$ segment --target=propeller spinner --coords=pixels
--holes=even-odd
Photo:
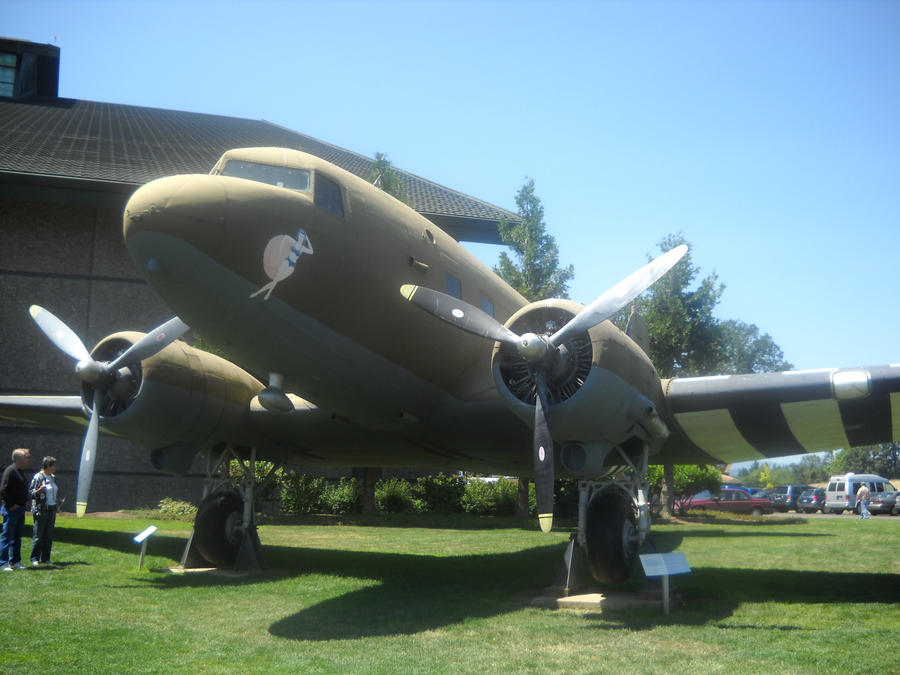
[[[132,377],[130,368],[160,351],[186,332],[190,328],[176,316],[144,336],[111,362],[96,361],[72,329],[50,312],[36,305],[31,305],[29,312],[37,325],[56,347],[76,361],[75,375],[95,391],[91,403],[91,416],[83,443],[79,465],[76,494],[76,513],[80,518],[85,513],[95,463],[99,432],[100,402],[105,395],[116,390],[117,384]]]
[[[560,360],[566,358],[562,346],[567,338],[591,328],[612,316],[668,272],[687,253],[687,247],[682,245],[670,250],[636,271],[599,296],[556,332],[550,335],[540,335],[529,333],[519,336],[483,311],[457,298],[428,288],[412,285],[401,286],[401,293],[407,300],[432,315],[465,331],[484,338],[514,345],[530,370],[536,389],[533,446],[533,464],[538,517],[542,531],[546,533],[552,528],[554,471],[553,442],[549,419],[548,380]]]

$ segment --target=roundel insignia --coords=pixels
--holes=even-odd
[[[539,455],[539,459],[542,463],[545,459],[545,451],[543,446],[539,447],[538,457]]]
[[[465,314],[462,310],[458,308],[453,308],[452,313],[454,317],[459,319],[463,318]]]

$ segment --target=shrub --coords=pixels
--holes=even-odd
[[[413,494],[416,510],[440,513],[454,513],[462,510],[461,499],[466,487],[465,478],[457,475],[447,475],[440,473],[436,475],[418,478]]]
[[[399,478],[382,479],[375,485],[375,496],[376,510],[385,512],[396,513],[407,511],[412,508],[413,502],[409,484],[407,481]]]
[[[342,477],[337,484],[327,485],[323,491],[321,499],[321,503],[326,512],[334,514],[347,514],[361,511],[362,497],[359,482],[354,478]]]
[[[280,494],[283,513],[300,514],[316,513],[322,511],[322,497],[327,484],[323,478],[305,474],[299,475],[293,472],[287,472],[280,482]]]
[[[169,498],[163,498],[159,503],[158,509],[160,518],[163,519],[185,521],[193,521],[197,512],[197,507],[189,502],[180,501]]]
[[[461,500],[462,507],[465,512],[482,515],[510,516],[515,513],[518,486],[517,481],[501,478],[495,481],[473,480],[468,482]]]

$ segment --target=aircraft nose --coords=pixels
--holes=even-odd
[[[180,175],[154,180],[138,189],[127,202],[124,213],[123,232],[127,244],[138,232],[153,232],[172,235],[187,240],[219,235],[224,227],[227,207],[227,194],[218,177],[203,175]]]

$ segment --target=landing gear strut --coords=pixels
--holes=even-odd
[[[203,497],[196,516],[193,530],[183,553],[181,564],[186,569],[210,566],[240,570],[257,570],[265,568],[254,516],[254,481],[256,450],[251,449],[249,463],[240,458],[231,446],[218,450],[209,450],[207,457],[207,477],[204,484]],[[236,459],[241,469],[241,485],[239,490],[232,487],[230,481],[221,477],[221,473],[228,465],[232,459]],[[262,488],[273,478],[280,465],[276,465],[265,478]]]
[[[648,469],[649,448],[645,443],[636,462],[620,448],[616,450],[624,461],[623,471],[605,480],[579,481],[579,506],[578,533],[572,536],[562,567],[557,574],[555,586],[566,595],[587,585],[587,579],[578,573],[578,557],[585,554],[593,577],[602,584],[615,584],[628,580],[642,547],[650,544],[650,515]]]

